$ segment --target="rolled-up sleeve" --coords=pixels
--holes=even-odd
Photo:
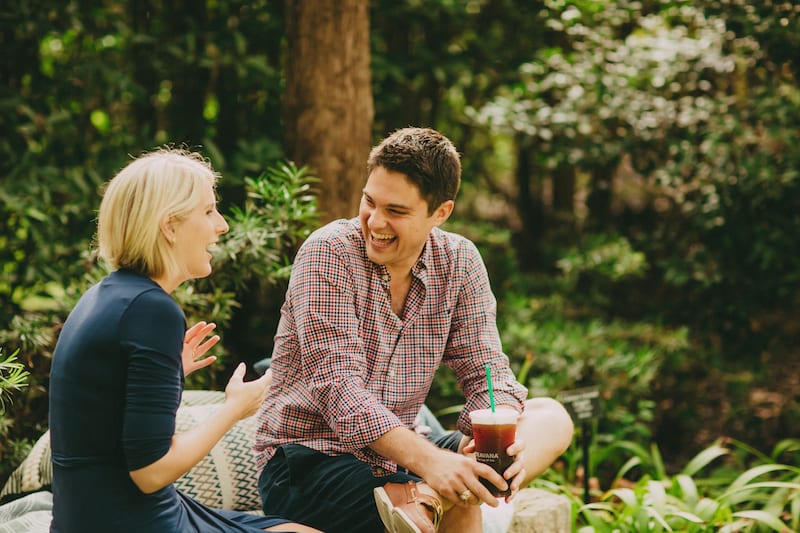
[[[496,323],[496,301],[491,289],[487,271],[475,245],[465,240],[461,247],[455,275],[464,277],[457,296],[450,335],[446,348],[444,360],[454,371],[464,394],[466,402],[457,422],[458,429],[468,435],[472,435],[472,429],[468,414],[471,410],[489,408],[490,402],[486,365],[490,367],[495,405],[509,405],[521,413],[528,390],[517,381],[510,367],[508,358],[503,351]]]

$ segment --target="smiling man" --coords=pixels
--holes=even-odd
[[[496,506],[499,502],[479,480],[483,477],[502,490],[515,492],[546,469],[571,443],[573,425],[560,403],[547,398],[526,399],[528,391],[514,379],[496,329],[496,304],[482,259],[475,245],[466,238],[439,229],[452,213],[461,178],[460,156],[451,142],[441,134],[428,128],[405,128],[392,133],[370,152],[358,219],[335,221],[311,234],[296,256],[275,341],[272,390],[260,411],[256,447],[260,467],[259,489],[265,513],[298,518],[328,532],[424,531],[481,531],[481,502]],[[469,411],[490,406],[485,366],[491,369],[496,405],[521,412],[516,441],[507,451],[516,459],[502,476],[473,459]],[[466,400],[456,430],[435,442],[425,437],[414,422],[441,363],[453,369]]]

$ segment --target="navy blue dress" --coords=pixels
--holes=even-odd
[[[60,334],[52,362],[49,398],[53,477],[53,516],[51,532],[67,533],[78,532],[256,532],[288,520],[209,508],[180,493],[172,484],[152,494],[141,493],[127,473],[151,464],[166,454],[175,431],[176,417],[184,382],[181,357],[186,319],[178,304],[151,279],[130,271],[116,271],[85,293],[69,316]]]

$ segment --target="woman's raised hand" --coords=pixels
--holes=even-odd
[[[182,353],[183,370],[184,376],[188,376],[192,372],[201,368],[207,367],[216,361],[216,356],[211,356],[200,359],[215,345],[219,342],[220,338],[218,335],[213,335],[210,339],[204,340],[216,327],[216,323],[208,323],[201,321],[190,328],[186,331],[184,341]]]
[[[235,370],[226,387],[225,392],[225,403],[236,407],[240,413],[240,418],[245,418],[254,414],[263,402],[269,389],[272,379],[272,372],[268,369],[266,373],[258,379],[246,382],[244,380],[246,369],[245,363],[240,363]]]

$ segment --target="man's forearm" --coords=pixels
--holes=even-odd
[[[436,446],[425,438],[418,435],[413,431],[404,427],[395,427],[370,444],[370,448],[382,456],[420,475],[426,466],[440,451]]]

